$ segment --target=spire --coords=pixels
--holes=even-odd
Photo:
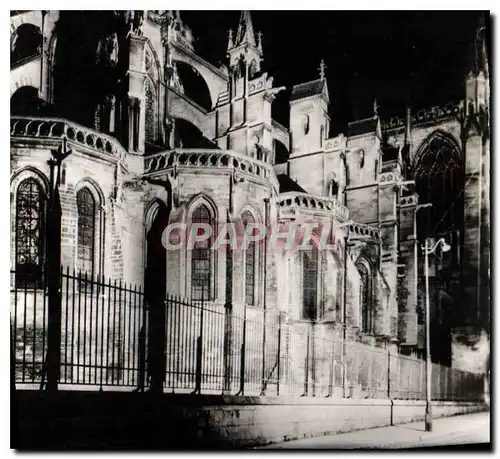
[[[253,26],[251,18],[249,11],[242,11],[241,14],[237,32],[236,36],[235,45],[239,45],[245,43],[247,43],[255,47],[256,46],[255,37]]]
[[[411,109],[409,105],[407,105],[406,110],[405,122],[404,141],[404,145],[400,148],[399,155],[399,161],[402,166],[405,173],[407,172],[410,162],[410,158],[412,154],[411,150],[412,148],[411,123]]]
[[[323,81],[325,78],[325,69],[328,67],[325,64],[323,58],[320,63],[320,66],[318,70],[319,70],[320,74],[320,79]]]
[[[262,32],[259,31],[257,34],[258,41],[257,46],[258,51],[262,54],[263,53],[262,42],[262,36],[263,36]]]
[[[228,31],[228,45],[227,49],[229,50],[230,49],[234,46],[233,41],[233,31],[234,30],[230,29]]]
[[[373,117],[376,121],[377,119],[376,132],[376,136],[380,139],[382,139],[382,132],[381,123],[379,115],[379,106],[376,99],[374,99],[373,104],[373,110],[374,114]]]
[[[487,30],[484,25],[480,25],[477,30],[476,35],[476,41],[475,46],[476,54],[475,59],[476,61],[475,66],[478,73],[482,71],[487,78],[489,75],[489,66],[487,54],[487,47],[486,43],[487,39]]]
[[[374,98],[373,103],[373,115],[374,119],[377,118],[378,118],[379,114],[378,112],[379,106],[377,102],[376,98]]]
[[[409,105],[408,105],[406,109],[405,126],[404,141],[405,145],[407,145],[411,144],[411,109]]]

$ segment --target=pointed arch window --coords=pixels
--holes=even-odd
[[[463,195],[461,191],[463,187],[463,168],[459,152],[453,141],[443,134],[435,133],[425,144],[415,169],[416,190],[419,196],[419,204],[431,203],[431,206],[420,211],[417,215],[418,238],[423,243],[427,237],[447,237],[447,241],[452,239],[451,232],[463,227]]]
[[[248,305],[255,305],[256,276],[256,271],[257,255],[256,246],[254,241],[250,241],[245,248],[245,303]],[[249,212],[245,212],[242,216],[243,223],[246,231],[247,226],[255,223],[253,216]]]
[[[312,247],[302,252],[302,318],[308,320],[316,320],[321,319],[323,315],[321,298],[320,297],[323,262],[316,247],[313,244]]]
[[[361,263],[356,266],[360,275],[360,296],[361,318],[361,328],[364,333],[371,334],[373,333],[373,314],[372,291],[370,271],[365,263]]]
[[[309,133],[310,127],[310,119],[309,115],[304,115],[302,119],[302,125],[304,134],[306,135]]]
[[[340,321],[342,320],[343,290],[344,292],[343,277],[343,268],[340,263],[336,263],[336,290],[335,313],[335,320]]]
[[[212,298],[212,265],[213,261],[212,256],[212,251],[210,245],[210,240],[205,240],[201,241],[196,241],[192,250],[191,259],[191,298],[198,300],[208,300]],[[192,224],[206,224],[212,227],[213,223],[209,208],[204,204],[200,204],[192,214]],[[201,235],[203,231],[200,227],[197,233]]]
[[[156,91],[153,83],[150,77],[146,77],[145,86],[145,137],[146,142],[153,144],[157,142],[158,133],[157,106],[157,102]]]
[[[331,179],[329,183],[329,187],[328,192],[329,196],[337,199],[338,198],[339,190],[339,186],[336,180],[335,179]]]
[[[78,227],[78,269],[88,275],[93,276],[95,271],[96,226],[96,202],[92,193],[88,187],[82,187],[77,193]]]
[[[34,178],[30,177],[22,181],[17,188],[16,199],[15,244],[15,255],[16,283],[17,285],[29,288],[41,287],[43,279],[44,247],[45,227],[46,196],[40,183]]]

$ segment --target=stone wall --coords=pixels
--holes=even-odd
[[[16,391],[15,396],[21,441],[20,448],[136,448],[147,449],[170,448],[196,449],[203,448],[238,448],[261,445],[308,437],[339,433],[420,420],[424,418],[425,402],[378,400],[363,400],[287,397],[250,397],[207,395],[203,396],[167,395],[156,397],[146,393],[61,392],[52,396],[46,393],[30,391]],[[433,409],[434,418],[483,411],[487,409],[481,404],[446,402],[435,402]]]

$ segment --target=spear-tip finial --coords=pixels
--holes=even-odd
[[[320,66],[318,70],[319,70],[320,74],[320,79],[323,80],[325,79],[325,71],[327,67],[325,64],[324,59],[321,59]]]

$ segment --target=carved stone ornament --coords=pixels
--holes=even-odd
[[[119,50],[118,37],[116,33],[112,33],[105,36],[100,39],[98,45],[96,53],[96,65],[109,65],[114,68],[118,63]]]

